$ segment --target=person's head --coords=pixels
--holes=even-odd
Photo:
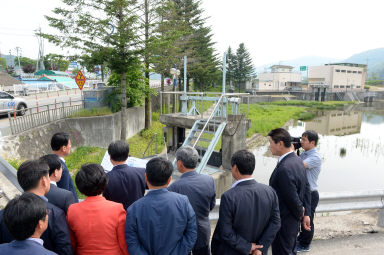
[[[92,163],[90,164],[86,164],[82,165],[80,171],[76,174],[75,181],[78,188],[81,193],[87,196],[96,196],[102,194],[108,182],[108,178],[103,169],[99,164]]]
[[[270,149],[273,155],[275,155],[279,156],[283,155],[289,151],[291,146],[291,137],[288,131],[282,128],[279,128],[272,130],[268,133],[270,145]]]
[[[36,195],[28,192],[24,192],[21,196],[17,196],[8,203],[5,208],[3,212],[3,219],[6,226],[11,235],[17,240],[21,241],[33,236],[34,237],[39,238],[46,229],[48,225],[48,216],[47,211],[46,202],[44,201]]]
[[[177,165],[179,171],[182,172],[188,171],[190,169],[195,169],[197,165],[199,157],[198,153],[196,149],[190,146],[182,146],[176,151],[176,155]]]
[[[22,163],[19,167],[17,173],[17,177],[20,187],[26,192],[31,192],[40,195],[44,195],[48,193],[50,188],[49,170],[49,166],[44,161],[40,160],[29,160]]]
[[[172,178],[171,176],[173,171],[173,167],[171,162],[165,159],[160,157],[156,157],[147,162],[146,167],[146,172],[145,177],[148,183],[150,188],[151,188],[151,186],[155,188],[169,185],[170,182]]]
[[[316,132],[312,130],[307,130],[302,134],[301,141],[301,145],[302,147],[305,151],[310,150],[317,146],[318,140],[319,138],[317,132]]]
[[[110,155],[110,159],[116,162],[122,162],[127,160],[129,155],[129,146],[126,142],[122,140],[118,140],[111,143],[108,147],[108,154]]]
[[[93,89],[96,89],[96,83],[93,83],[92,87],[93,85]]]
[[[235,179],[241,179],[242,176],[247,176],[252,175],[255,168],[255,156],[250,152],[246,150],[239,150],[233,154],[232,159],[231,157],[232,174]]]
[[[59,158],[56,154],[49,154],[41,157],[41,158],[39,159],[48,164],[49,168],[49,175],[50,179],[56,182],[57,182],[61,179],[62,175],[62,166],[61,162]]]
[[[71,142],[68,133],[60,132],[54,134],[51,140],[51,147],[55,154],[56,154],[59,156],[64,157],[70,154],[71,146]]]

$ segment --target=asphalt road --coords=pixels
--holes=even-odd
[[[56,94],[58,93],[50,93],[49,97],[45,94],[40,94],[36,97],[35,95],[23,97],[26,101],[29,109],[26,113],[27,114],[33,113],[37,111],[37,106],[39,107],[39,111],[46,110],[48,105],[51,105],[48,107],[54,107],[55,101],[59,108],[63,103],[67,106],[70,101],[74,104],[78,104],[81,99],[81,93],[67,95],[66,93]],[[9,123],[8,116],[8,114],[0,115],[0,137],[5,136],[10,134],[10,128]]]

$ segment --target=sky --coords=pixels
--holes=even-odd
[[[204,16],[208,17],[206,24],[211,26],[217,52],[220,58],[230,45],[234,51],[240,43],[244,43],[251,55],[255,66],[259,66],[306,56],[317,56],[338,59],[345,59],[354,54],[371,49],[384,47],[384,35],[382,31],[384,0],[367,0],[363,1],[347,0],[202,0],[202,6],[204,10]],[[10,49],[15,56],[17,46],[22,49],[21,55],[37,59],[38,51],[38,43],[33,31],[39,27],[45,32],[53,32],[43,15],[49,15],[56,5],[60,4],[61,0],[0,0],[0,50],[2,54],[9,54]],[[72,50],[64,49],[59,49],[45,41],[45,54],[52,52],[66,54],[71,54]]]

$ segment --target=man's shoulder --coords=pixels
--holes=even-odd
[[[48,201],[47,203],[46,201],[47,209],[50,210],[54,215],[58,216],[56,215],[65,215],[64,211],[60,208],[53,204]]]
[[[145,173],[145,169],[143,168],[132,167],[125,164],[123,165],[115,166],[112,170],[107,173],[108,176],[123,175],[127,176],[136,175],[134,174],[141,173],[139,174]]]

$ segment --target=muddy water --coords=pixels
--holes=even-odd
[[[306,130],[314,130],[318,132],[320,137],[319,143],[317,147],[323,159],[322,171],[321,171],[318,182],[320,192],[351,191],[356,191],[380,189],[384,189],[384,103],[379,102],[369,105],[363,105],[351,106],[343,110],[322,112],[318,112],[317,117],[310,121],[298,121],[289,126],[288,130],[292,136],[299,136]],[[255,149],[254,153],[256,157],[256,168],[254,174],[255,179],[260,182],[267,184],[270,176],[277,162],[277,158],[272,156],[268,149],[268,141],[266,144]]]

